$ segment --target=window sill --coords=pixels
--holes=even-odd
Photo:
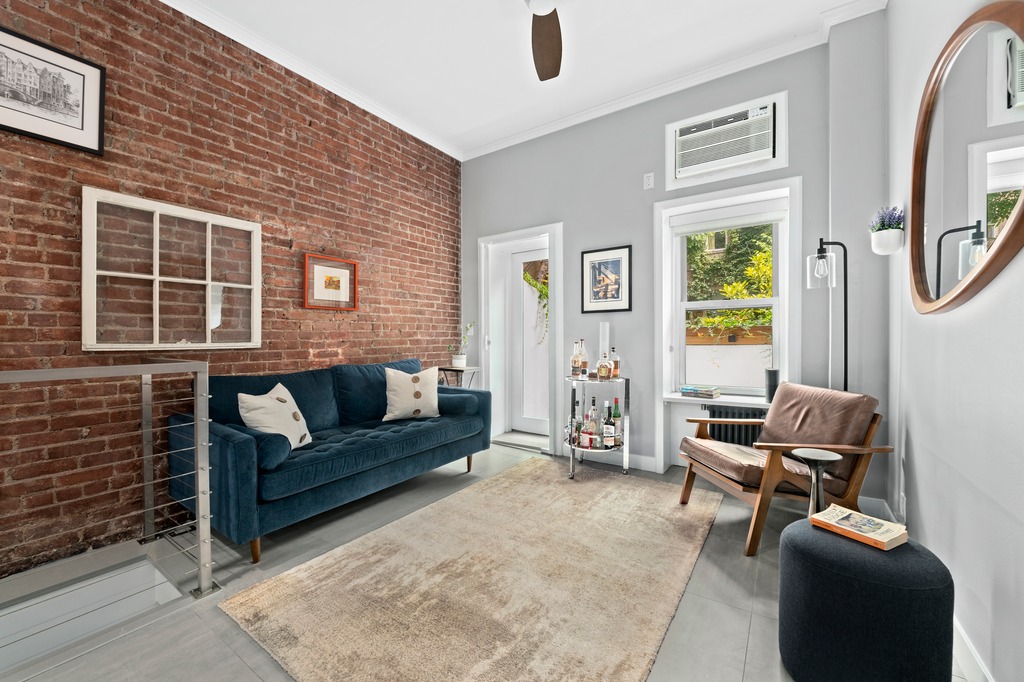
[[[732,406],[768,408],[770,404],[766,401],[764,396],[740,395],[728,395],[724,394],[717,398],[684,397],[677,393],[662,395],[662,403],[703,404],[726,405]]]

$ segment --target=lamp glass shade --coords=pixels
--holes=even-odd
[[[987,250],[987,241],[984,237],[962,240],[959,245],[958,274],[958,279],[963,279],[984,257]]]
[[[807,289],[828,288],[834,288],[837,286],[836,271],[836,258],[834,253],[829,252],[823,255],[814,254],[807,257],[806,284]]]

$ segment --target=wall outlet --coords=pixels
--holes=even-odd
[[[645,173],[643,176],[643,190],[652,190],[654,187],[654,173],[653,172],[649,173]]]

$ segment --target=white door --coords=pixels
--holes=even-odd
[[[538,283],[546,290],[548,275],[548,248],[512,252],[509,264],[510,272],[508,292],[511,323],[508,328],[509,338],[508,350],[510,354],[508,361],[511,394],[509,405],[511,430],[547,435],[549,427],[549,357],[547,299],[542,297],[538,288],[528,283],[527,278]]]

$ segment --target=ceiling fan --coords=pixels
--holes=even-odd
[[[562,38],[555,0],[525,0],[527,6],[533,14],[532,31],[532,48],[535,66],[539,80],[544,81],[557,77],[560,71],[562,52]]]

